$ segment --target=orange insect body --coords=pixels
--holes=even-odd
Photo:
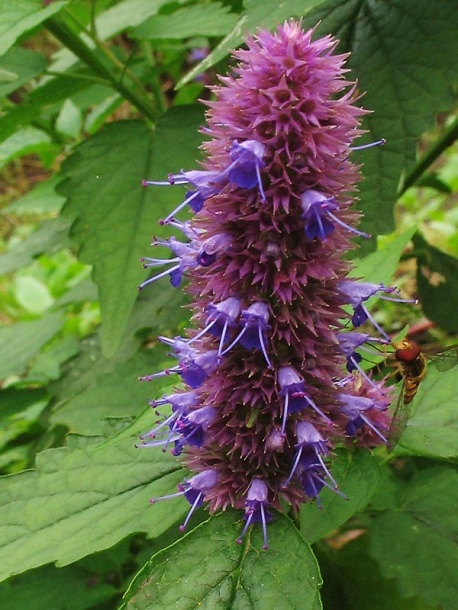
[[[404,379],[403,398],[404,404],[409,404],[415,396],[418,390],[421,381],[425,378],[427,370],[427,364],[426,359],[422,353],[419,346],[414,342],[408,339],[403,339],[402,341],[394,343],[395,350],[395,357],[397,364]]]

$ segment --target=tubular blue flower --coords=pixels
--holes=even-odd
[[[211,303],[207,306],[207,316],[205,326],[201,331],[188,342],[188,344],[192,343],[201,338],[204,334],[208,333],[220,339],[218,350],[218,356],[221,356],[223,347],[226,340],[228,330],[235,327],[240,313],[241,305],[239,299],[230,296],[229,298],[217,304]]]
[[[385,436],[371,421],[369,417],[365,412],[377,408],[377,407],[374,401],[367,397],[361,396],[355,396],[347,394],[340,394],[339,397],[342,405],[341,412],[349,418],[346,429],[349,436],[355,436],[357,430],[366,425],[386,444],[387,440]]]
[[[242,327],[239,333],[230,345],[221,354],[225,354],[231,350],[233,346],[239,343],[248,350],[255,349],[261,350],[269,368],[273,368],[267,353],[266,342],[266,331],[271,328],[268,323],[269,317],[268,304],[261,302],[256,302],[242,311],[240,317]]]
[[[263,158],[266,148],[261,142],[254,140],[248,140],[241,143],[234,141],[232,147],[230,155],[233,162],[228,169],[228,174],[230,181],[240,187],[250,189],[258,185],[261,196],[261,200],[265,202],[265,194],[263,189],[260,171],[265,165]]]
[[[280,389],[279,395],[284,397],[283,418],[281,431],[284,435],[287,420],[289,415],[304,410],[309,406],[319,415],[320,415],[325,422],[330,423],[331,421],[317,406],[314,402],[308,395],[306,391],[305,381],[293,367],[287,366],[279,368],[278,375],[278,381]]]
[[[331,473],[335,447],[357,445],[370,448],[384,443],[389,420],[390,391],[383,380],[375,380],[360,367],[361,352],[390,339],[376,323],[381,339],[342,330],[371,318],[366,305],[372,295],[390,299],[395,289],[348,279],[351,268],[347,255],[355,235],[368,236],[357,228],[359,213],[352,208],[360,170],[350,159],[355,140],[361,136],[360,119],[364,114],[355,84],[344,79],[346,56],[333,54],[337,41],[329,36],[313,41],[314,30],[303,31],[300,22],[289,21],[272,33],[262,30],[246,39],[246,46],[233,54],[238,64],[231,76],[222,77],[208,104],[202,170],[173,173],[166,182],[146,184],[183,185],[190,188],[185,200],[163,220],[190,241],[186,244],[172,239],[154,242],[169,247],[174,255],[163,275],[177,273],[191,296],[194,328],[181,337],[160,340],[171,347],[179,364],[141,379],[150,380],[174,373],[180,375],[186,390],[152,402],[160,408],[172,408],[143,440],[164,447],[173,442],[186,467],[205,481],[192,477],[181,491],[192,505],[184,526],[195,509],[205,501],[210,513],[230,507],[244,511],[245,523],[239,543],[252,523],[261,523],[267,549],[267,523],[288,504],[295,514],[303,503],[318,499],[323,486],[343,495]],[[195,215],[184,223],[175,217],[187,205]],[[154,267],[160,259],[148,259]]]
[[[178,419],[174,429],[181,435],[181,439],[175,441],[175,447],[172,453],[177,456],[180,455],[185,445],[190,445],[194,447],[202,447],[208,427],[215,418],[217,414],[216,408],[205,406],[190,412],[186,415]]]
[[[247,493],[247,498],[245,504],[245,519],[246,523],[237,542],[241,544],[248,528],[251,523],[261,523],[262,525],[264,543],[263,546],[264,551],[268,549],[267,525],[272,519],[272,514],[266,509],[269,505],[267,500],[268,490],[266,483],[260,479],[253,479]]]
[[[335,231],[335,225],[340,226],[352,232],[361,237],[370,238],[370,235],[362,232],[340,220],[333,212],[338,211],[339,207],[333,198],[326,195],[315,190],[311,189],[301,195],[301,200],[303,212],[301,217],[305,222],[305,231],[307,236],[310,240],[317,239],[324,240]]]

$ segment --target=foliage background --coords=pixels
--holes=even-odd
[[[171,171],[196,168],[203,110],[196,100],[210,96],[205,87],[228,69],[228,52],[240,44],[246,31],[275,26],[288,17],[303,17],[304,28],[317,25],[317,36],[330,32],[340,39],[339,51],[351,51],[349,66],[364,95],[363,105],[374,112],[365,119],[366,141],[385,138],[385,146],[359,153],[365,179],[359,191],[364,227],[374,238],[359,251],[355,273],[375,282],[395,282],[407,295],[419,297],[419,307],[376,306],[375,315],[393,335],[408,325],[415,340],[446,346],[458,331],[458,162],[456,102],[458,4],[449,0],[303,0],[270,1],[102,0],[0,0],[0,152],[1,186],[0,323],[0,529],[0,609],[45,609],[259,608],[391,610],[458,609],[458,492],[456,463],[458,452],[458,367],[441,374],[431,367],[415,402],[413,416],[398,448],[389,458],[384,451],[337,454],[333,471],[350,501],[323,492],[323,508],[305,505],[299,524],[279,515],[269,529],[270,551],[261,552],[260,532],[254,529],[242,548],[234,543],[240,528],[240,514],[198,515],[185,537],[177,533],[187,508],[178,500],[147,507],[149,498],[170,493],[183,476],[179,462],[161,452],[134,449],[137,435],[151,426],[152,414],[146,403],[167,391],[166,383],[138,384],[137,376],[165,368],[169,360],[156,335],[178,333],[186,324],[185,299],[165,281],[138,295],[136,287],[146,277],[137,259],[146,254],[158,220],[183,198],[180,189],[142,189],[142,178],[163,179]],[[195,49],[205,49],[203,61],[195,60]]]

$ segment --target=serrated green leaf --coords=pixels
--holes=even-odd
[[[55,560],[58,566],[66,565],[94,552],[105,549],[134,532],[146,532],[148,536],[157,536],[182,518],[187,509],[187,503],[182,501],[159,502],[149,507],[149,499],[175,491],[177,482],[182,479],[181,465],[160,451],[135,449],[131,443],[97,448],[97,439],[80,438],[80,442],[72,443],[69,436],[69,447],[49,450],[37,455],[36,470],[0,478],[0,580]]]
[[[458,307],[458,259],[444,253],[427,243],[421,235],[416,235],[413,241],[418,262],[416,275],[418,289],[425,315],[431,320],[449,332],[458,332],[458,320],[456,314]]]
[[[99,575],[77,565],[58,569],[52,566],[45,566],[13,578],[0,584],[0,610],[48,610],[52,609],[79,610],[88,610],[115,597],[117,592],[115,587],[102,581]]]
[[[68,232],[70,227],[70,223],[67,219],[61,218],[58,218],[43,222],[39,229],[30,235],[22,242],[13,247],[10,251],[0,255],[0,274],[7,274],[31,263],[36,256],[45,252],[51,253],[63,247],[69,245]]]
[[[83,261],[93,265],[93,278],[99,287],[102,316],[102,334],[103,350],[106,355],[113,354],[120,340],[137,295],[137,286],[146,275],[139,262],[140,257],[148,253],[151,237],[158,221],[184,194],[183,189],[143,189],[141,179],[154,177],[161,180],[172,171],[179,171],[183,167],[195,167],[198,146],[201,139],[196,130],[202,118],[202,109],[193,107],[182,107],[168,112],[158,122],[152,143],[150,129],[143,122],[125,121],[111,124],[81,145],[63,164],[63,172],[68,178],[58,190],[70,199],[64,209],[64,213],[77,219],[72,230],[73,236],[80,247],[80,256]]]
[[[275,520],[269,527],[269,551],[263,552],[261,526],[255,526],[246,536],[241,547],[235,543],[244,524],[232,512],[214,517],[205,522],[173,545],[155,555],[136,577],[126,594],[120,610],[181,610],[197,608],[212,610],[262,610],[278,608],[284,610],[317,610],[321,608],[319,596],[321,580],[316,560],[311,550],[288,519],[280,515],[275,515]]]
[[[0,351],[0,380],[12,375],[19,375],[23,374],[29,365],[31,360],[35,357],[43,346],[63,327],[64,319],[61,312],[48,314],[37,320],[29,322],[21,322],[0,329],[0,343],[3,347]]]
[[[361,226],[371,234],[389,233],[394,229],[393,207],[405,177],[415,163],[417,141],[421,134],[433,125],[438,112],[454,107],[453,83],[458,80],[458,66],[455,58],[458,53],[458,38],[455,33],[458,20],[458,5],[448,0],[439,0],[433,3],[428,0],[388,0],[384,2],[361,2],[357,0],[330,0],[304,18],[304,24],[311,27],[320,22],[317,34],[331,32],[341,40],[338,51],[351,51],[349,62],[353,78],[357,78],[359,89],[365,92],[362,104],[373,112],[362,123],[369,133],[360,142],[386,138],[386,144],[373,150],[354,154],[364,163],[363,172],[366,180],[360,186],[361,203],[365,216]]]
[[[0,70],[8,72],[14,73],[15,78],[7,81],[0,85],[0,97],[5,96],[27,83],[34,77],[43,72],[46,66],[46,57],[40,53],[27,49],[12,47],[4,56],[0,57]]]
[[[181,8],[169,15],[158,15],[150,18],[135,29],[134,36],[140,40],[151,39],[182,39],[197,36],[206,36],[211,37],[224,36],[235,27],[239,17],[234,13],[230,13],[228,7],[224,7],[218,3],[192,5]]]
[[[380,479],[380,470],[376,459],[366,450],[360,450],[354,453],[340,453],[332,466],[331,472],[338,485],[340,490],[347,498],[343,497],[334,491],[325,488],[320,494],[320,508],[316,503],[304,505],[301,509],[301,533],[308,542],[312,544],[334,531],[356,513],[364,510],[377,489]]]
[[[443,372],[437,371],[433,365],[429,365],[427,374],[425,379],[421,384],[412,406],[412,416],[408,423],[405,431],[400,440],[400,445],[417,454],[440,459],[456,459],[458,455],[458,413],[457,406],[458,384],[458,368]]]
[[[452,610],[457,607],[458,591],[458,473],[453,468],[437,467],[421,471],[409,479],[409,484],[404,487],[404,493],[398,497],[398,506],[393,510],[388,510],[373,515],[370,537],[369,553],[377,562],[385,578],[396,578],[401,594],[406,597],[417,596],[427,604]]]
[[[134,416],[141,412],[152,398],[157,395],[159,384],[154,387],[150,384],[138,382],[138,377],[143,371],[160,366],[151,355],[139,353],[129,361],[121,363],[114,367],[113,372],[93,376],[93,382],[80,393],[63,400],[51,418],[52,423],[65,425],[73,432],[84,434],[102,434],[103,418],[110,417]],[[155,417],[151,411],[151,428]],[[85,417],[80,417],[83,412]]]
[[[62,7],[66,5],[68,0],[58,0],[43,9],[43,3],[39,0],[24,0],[13,2],[6,0],[0,0],[0,55],[3,55],[14,43],[19,38],[30,31],[52,15],[60,11]]]

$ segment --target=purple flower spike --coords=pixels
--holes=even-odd
[[[165,448],[174,443],[174,452],[195,476],[180,489],[192,506],[183,528],[196,508],[205,503],[211,513],[231,507],[244,512],[246,523],[238,540],[240,544],[251,524],[260,522],[267,549],[267,526],[276,510],[299,511],[301,504],[314,499],[320,507],[320,491],[326,487],[344,497],[331,473],[335,447],[374,447],[386,442],[384,433],[389,427],[390,391],[383,380],[373,380],[360,364],[363,357],[373,352],[372,344],[390,341],[382,329],[371,319],[365,303],[374,295],[390,300],[395,289],[348,279],[352,268],[347,256],[356,236],[369,237],[357,228],[360,213],[353,208],[360,169],[350,160],[355,141],[362,135],[359,123],[364,113],[356,83],[345,80],[347,55],[334,54],[338,42],[330,36],[314,40],[314,30],[304,31],[300,22],[290,20],[271,33],[265,29],[246,39],[244,46],[233,54],[238,65],[214,87],[207,108],[202,170],[173,173],[163,185],[184,185],[189,190],[184,201],[164,219],[187,243],[174,238],[153,240],[155,245],[168,247],[173,253],[171,260],[143,259],[148,266],[165,265],[166,271],[146,281],[142,286],[168,274],[174,286],[185,276],[195,329],[188,329],[183,338],[160,338],[178,359],[177,365],[141,379],[148,380],[175,374],[184,388],[151,403],[161,411],[159,421],[142,438],[144,445]],[[352,319],[355,326],[370,318],[381,339],[365,333],[346,333]],[[185,207],[195,213],[190,220],[180,221],[175,216]]]

